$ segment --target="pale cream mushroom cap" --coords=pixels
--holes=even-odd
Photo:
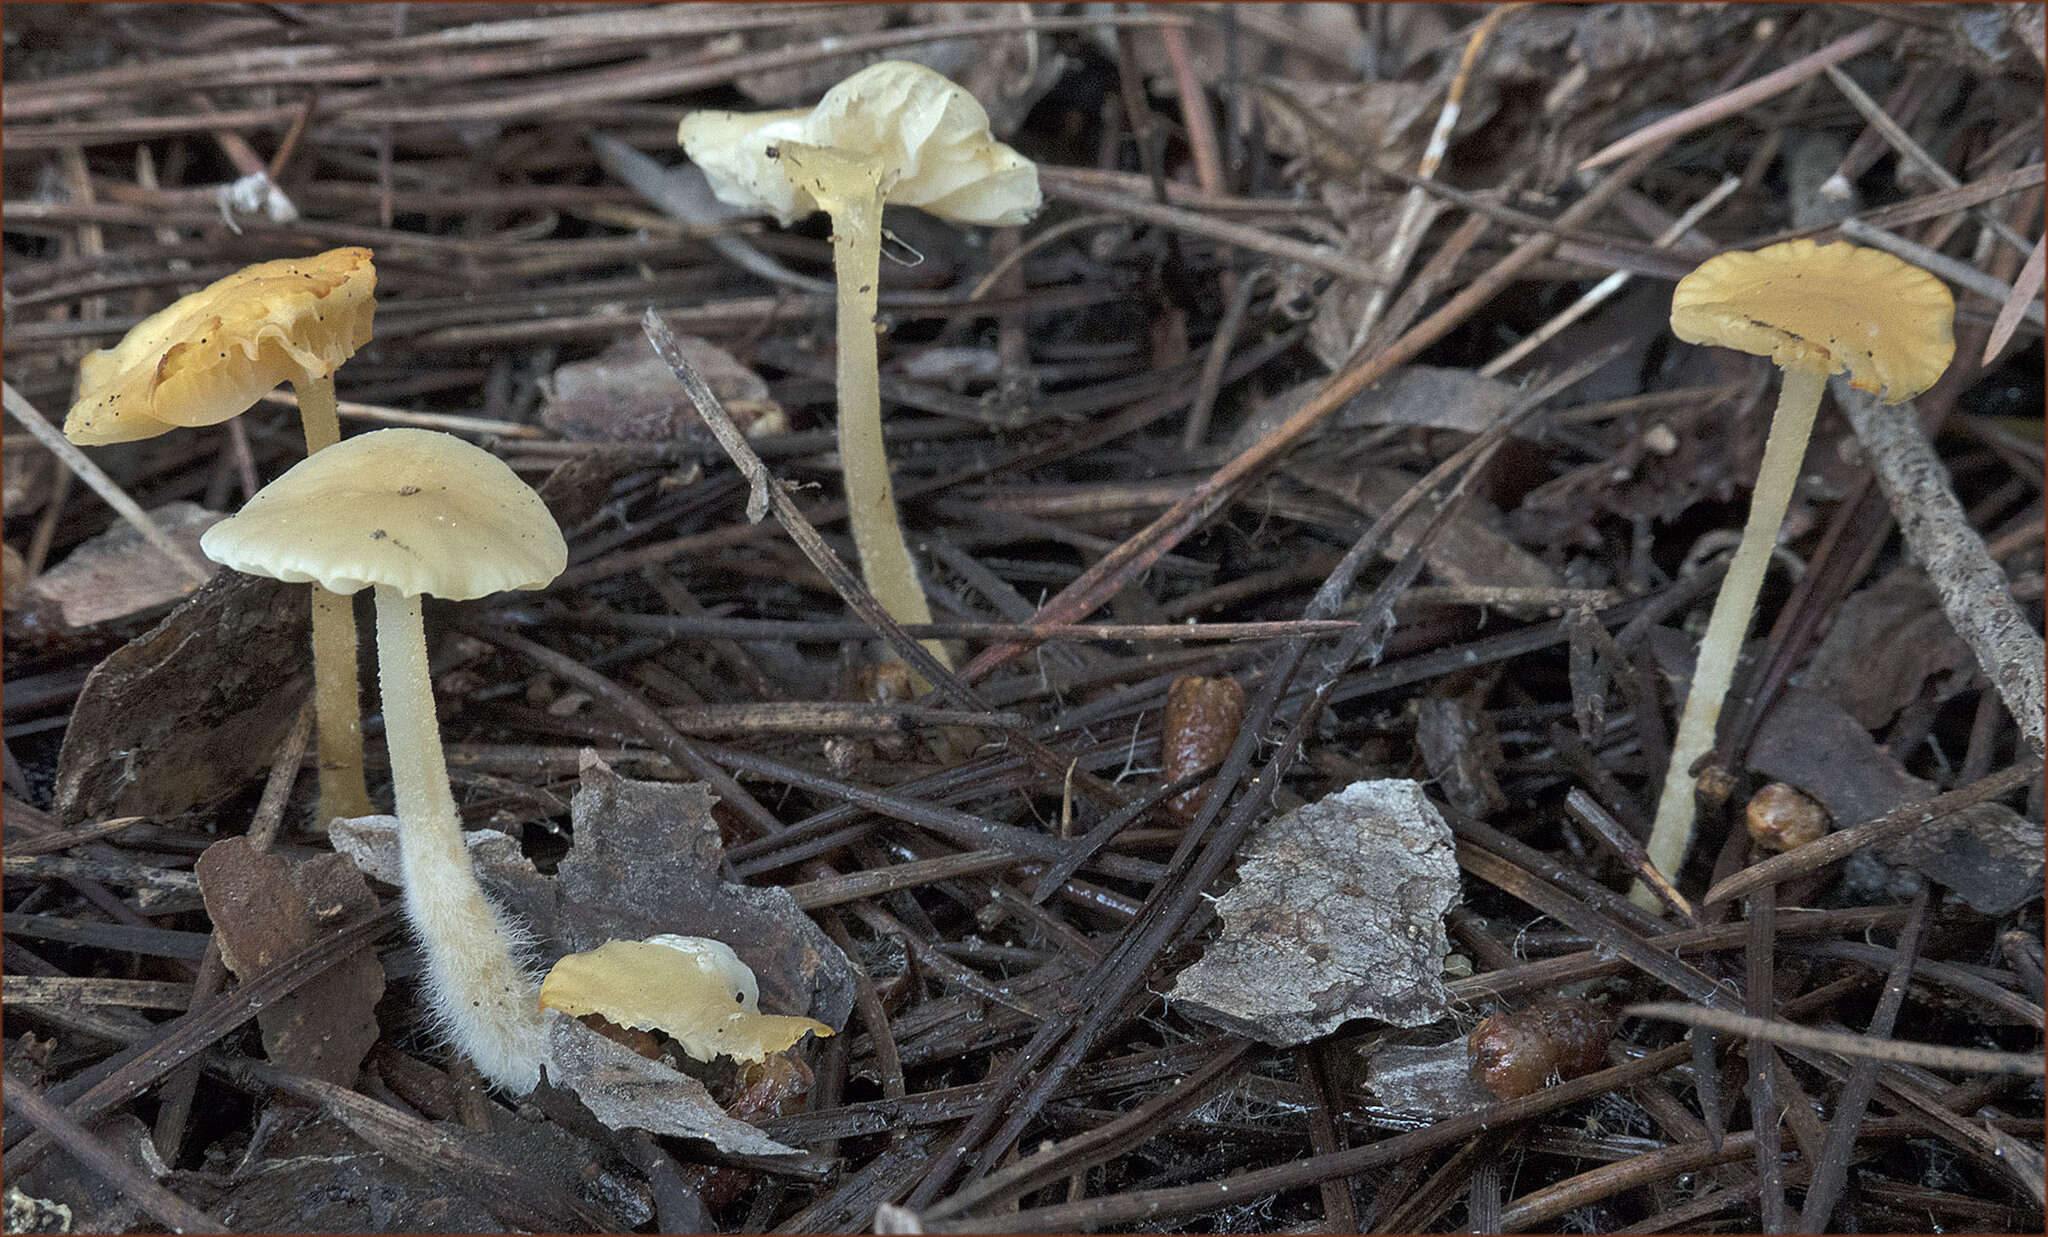
[[[452,435],[419,429],[385,429],[346,439],[303,460],[258,492],[238,513],[210,528],[200,542],[209,557],[239,571],[297,583],[314,582],[335,593],[350,594],[370,585],[387,585],[406,595],[428,594],[459,601],[502,591],[543,587],[566,567],[567,547],[558,525],[537,494],[497,457]]]
[[[1953,358],[1953,298],[1944,284],[1929,273],[1882,251],[1840,242],[1824,245],[1802,238],[1751,252],[1729,252],[1710,259],[1677,283],[1670,322],[1677,337],[1690,343],[1724,346],[1771,358],[1780,368],[1816,369],[1828,374],[1847,372],[1855,388],[1881,393],[1886,403],[1911,399],[1937,382]]]
[[[624,1027],[667,1032],[696,1060],[708,1062],[718,1055],[759,1063],[770,1053],[785,1050],[809,1033],[827,1037],[834,1033],[828,1025],[806,1017],[760,1014],[757,977],[729,945],[714,939],[663,934],[641,941],[611,940],[595,950],[564,956],[550,971],[540,990],[539,1005],[575,1016],[594,1013]]]
[[[775,151],[780,141],[824,148],[878,165],[886,202],[917,207],[944,219],[987,226],[1009,226],[1027,222],[1043,204],[1035,164],[990,134],[988,115],[973,95],[924,65],[887,60],[857,72],[829,90],[813,109],[756,113],[701,111],[683,117],[678,138],[723,202],[772,213],[785,225],[822,208],[814,195],[795,180]]]
[[[249,266],[177,301],[140,322],[114,347],[91,352],[80,361],[79,393],[65,420],[65,435],[79,445],[102,445],[152,437],[174,428],[215,424],[233,418],[284,381],[327,377],[371,338],[376,277],[370,249],[349,246],[304,258],[274,260]]]

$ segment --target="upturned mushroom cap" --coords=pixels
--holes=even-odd
[[[300,259],[284,259],[251,265],[175,302],[137,324],[116,346],[87,354],[80,362],[79,394],[65,421],[64,434],[79,445],[101,445],[152,437],[177,427],[210,425],[235,417],[283,381],[329,376],[372,336],[375,282],[371,250],[351,246]]]
[[[1953,299],[1946,286],[1932,275],[1885,252],[1840,242],[1823,245],[1802,238],[1751,252],[1729,252],[1710,259],[1677,283],[1670,322],[1676,336],[1690,343],[1723,346],[1771,358],[1777,366],[1849,374],[1852,385],[1894,403],[1912,398],[1937,382],[1953,358]]]
[[[778,144],[788,142],[823,148],[877,165],[886,202],[914,206],[949,220],[993,227],[1026,223],[1043,203],[1034,163],[991,136],[987,112],[971,94],[928,67],[908,62],[884,61],[857,72],[829,90],[813,109],[756,113],[701,111],[683,117],[678,138],[722,201],[774,214],[785,225],[822,207],[778,155]]]
[[[565,568],[567,553],[563,534],[540,498],[507,465],[483,449],[447,434],[417,429],[388,429],[352,437],[308,457],[259,491],[238,513],[210,528],[200,541],[207,556],[241,572],[301,583],[314,582],[335,593],[350,594],[370,585],[386,585],[406,595],[428,594],[460,601],[500,591],[543,587]]]
[[[758,1063],[770,1053],[785,1050],[809,1033],[827,1037],[834,1033],[828,1025],[806,1017],[760,1014],[757,977],[729,946],[714,939],[663,934],[644,941],[611,940],[595,950],[565,956],[550,971],[540,990],[539,1005],[575,1016],[596,1013],[619,1025],[642,1030],[659,1029],[674,1037],[690,1056],[706,1063],[719,1054]]]

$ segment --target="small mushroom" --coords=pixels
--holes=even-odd
[[[81,358],[78,396],[67,416],[63,432],[73,443],[95,446],[149,438],[177,428],[217,424],[239,415],[282,382],[291,381],[298,396],[308,455],[339,440],[333,372],[372,336],[376,275],[370,250],[349,246],[312,256],[253,264],[177,301],[140,322],[116,345]],[[320,787],[319,822],[372,812],[363,774],[353,609],[347,600],[315,589],[311,596]]]
[[[1694,764],[1713,747],[1719,716],[1773,548],[1794,488],[1826,380],[1846,370],[1853,386],[1895,403],[1913,398],[1936,382],[1953,358],[1953,299],[1935,277],[1884,252],[1841,243],[1822,245],[1803,239],[1711,258],[1677,284],[1670,322],[1679,339],[1766,355],[1784,372],[1783,384],[1753,494],[1749,517],[1709,618],[1672,750],[1647,852],[1657,869],[1675,879],[1689,849],[1695,812]],[[1631,897],[1648,908],[1656,906],[1651,894],[1639,885]]]
[[[311,456],[259,491],[240,512],[210,528],[200,542],[208,556],[239,571],[294,582],[310,582],[343,596],[374,587],[381,694],[397,809],[406,913],[424,945],[430,1003],[456,1043],[492,1082],[522,1095],[538,1084],[546,1035],[534,1002],[534,979],[514,955],[517,933],[485,896],[470,865],[438,732],[421,611],[421,594],[466,601],[503,590],[541,588],[566,566],[566,546],[558,526],[539,497],[498,458],[450,435],[417,429],[390,429],[360,435]]]
[[[882,437],[876,323],[883,205],[913,205],[946,220],[1006,227],[1028,221],[1042,203],[1035,165],[990,134],[987,114],[971,94],[925,66],[888,60],[861,70],[832,88],[813,109],[762,113],[698,112],[683,117],[678,139],[722,201],[774,214],[784,225],[820,209],[832,216],[837,303],[838,442],[852,530],[867,583],[886,610],[902,624],[930,623],[931,614],[898,520]],[[938,640],[925,645],[942,663],[951,664]]]
[[[664,934],[641,941],[611,940],[594,950],[564,956],[548,974],[540,990],[539,1005],[575,1016],[597,1014],[616,1024],[636,1030],[660,1030],[672,1036],[692,1058],[705,1063],[720,1055],[755,1064],[793,1045],[807,1033],[832,1036],[832,1027],[808,1017],[761,1014],[756,976],[729,945],[714,939]]]

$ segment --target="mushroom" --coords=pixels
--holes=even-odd
[[[63,432],[73,443],[95,446],[149,438],[176,428],[217,424],[237,416],[285,380],[295,386],[309,455],[339,440],[333,372],[371,338],[376,276],[370,249],[349,246],[305,258],[284,259],[251,265],[175,302],[140,322],[116,346],[87,354],[80,362],[79,395],[67,414]],[[372,812],[363,774],[354,614],[348,600],[314,589],[311,596],[320,792],[319,822]]]
[[[813,109],[749,114],[709,111],[690,113],[680,123],[679,140],[722,201],[772,213],[785,225],[820,209],[832,216],[837,305],[838,440],[850,521],[866,582],[886,610],[902,624],[930,623],[930,610],[897,518],[882,436],[875,320],[884,204],[913,205],[944,219],[995,227],[1025,223],[1042,204],[1035,165],[990,134],[987,114],[972,95],[929,68],[890,60],[861,70],[829,90]],[[936,640],[925,645],[944,665],[952,663]]]
[[[539,1005],[574,1016],[597,1014],[616,1024],[638,1030],[659,1029],[671,1035],[692,1058],[706,1063],[721,1055],[756,1064],[794,1044],[807,1033],[830,1037],[833,1028],[808,1017],[761,1014],[757,977],[729,945],[714,939],[663,934],[641,941],[611,940],[594,950],[563,956],[549,972],[540,990]]]
[[[1647,850],[1658,870],[1675,879],[1690,845],[1695,809],[1693,766],[1713,745],[1719,717],[1777,535],[1786,512],[1827,378],[1846,371],[1853,386],[1893,403],[1913,398],[1936,382],[1953,358],[1953,299],[1945,286],[1930,274],[1881,251],[1840,243],[1822,245],[1802,238],[1751,252],[1730,252],[1710,259],[1677,283],[1670,325],[1685,342],[1730,347],[1770,358],[1785,374],[1744,532],[1712,609],[1679,725]],[[1632,896],[1645,907],[1654,907],[1650,893],[1639,886]]]
[[[566,566],[566,542],[543,502],[502,460],[443,432],[391,428],[357,436],[305,459],[260,491],[239,513],[213,526],[200,540],[207,556],[237,570],[292,582],[310,582],[342,596],[374,587],[381,695],[395,792],[406,912],[425,948],[429,1001],[457,1045],[493,1083],[522,1094],[537,1084],[546,1043],[531,976],[514,954],[520,934],[486,898],[471,868],[438,734],[421,612],[421,594],[465,601],[503,590],[541,588]]]

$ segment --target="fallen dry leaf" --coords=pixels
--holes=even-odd
[[[275,852],[259,851],[245,835],[212,843],[194,865],[227,968],[243,979],[306,948],[319,936],[344,922],[374,912],[379,904],[358,869],[342,854],[322,854],[296,864]],[[352,1085],[363,1060],[380,1035],[374,1009],[384,992],[385,975],[374,951],[365,948],[266,1006],[256,1015],[268,1059],[292,1071],[344,1086]]]
[[[596,358],[560,367],[554,372],[551,396],[542,417],[543,423],[569,439],[603,441],[671,441],[682,437],[710,440],[710,434],[668,364],[656,355],[644,334],[637,330],[621,337]],[[750,436],[784,432],[788,421],[780,405],[771,398],[766,382],[725,350],[705,339],[684,335],[676,340],[744,433]]]
[[[1749,766],[1764,777],[1790,784],[1821,803],[1839,829],[1868,822],[1906,803],[1933,797],[1941,788],[1912,774],[1838,703],[1802,687],[1789,687],[1766,716],[1751,743]],[[2044,828],[2002,804],[1988,802],[1955,814],[1879,850],[1886,861],[1910,866],[1950,889],[1983,914],[2002,915],[2041,895]]]
[[[188,597],[195,589],[192,581],[178,564],[124,521],[77,546],[65,559],[38,575],[26,590],[37,599],[54,605],[64,626],[76,629],[127,617]],[[181,500],[153,508],[147,513],[199,564],[211,566],[199,547],[200,536],[225,515]]]
[[[1944,615],[1934,588],[1920,567],[1906,565],[1844,599],[1809,666],[1801,685],[1836,701],[1864,728],[1874,730],[1887,724],[1932,681],[1938,698],[1945,699],[1966,687],[1976,671],[1975,658]],[[1883,649],[1884,656],[1870,656],[1874,649]]]

